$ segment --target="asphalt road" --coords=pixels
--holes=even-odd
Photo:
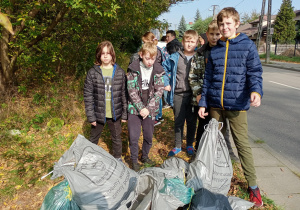
[[[263,89],[264,93],[261,106],[257,108],[251,107],[248,113],[248,122],[249,132],[265,142],[267,144],[273,149],[287,159],[298,168],[300,169],[300,71],[298,72],[263,66]]]

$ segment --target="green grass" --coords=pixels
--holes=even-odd
[[[266,142],[260,139],[258,139],[253,142],[257,144],[262,144]]]
[[[296,63],[300,63],[300,59],[299,55],[297,58],[297,56],[291,57],[279,55],[276,55],[272,53],[270,55],[270,60],[278,61],[291,62]],[[266,54],[261,54],[260,57],[261,59],[265,59],[266,58]]]

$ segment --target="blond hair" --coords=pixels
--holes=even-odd
[[[198,42],[198,36],[199,36],[197,32],[198,31],[192,30],[189,30],[185,31],[185,32],[183,36],[183,41],[187,41],[185,40],[193,38],[196,39]]]
[[[207,32],[209,32],[209,30],[219,30],[218,27],[217,20],[213,20],[209,23],[208,27]]]
[[[142,37],[142,41],[145,43],[149,42],[154,44],[157,45],[158,43],[158,41],[155,35],[151,32],[146,32]]]
[[[232,17],[232,18],[236,23],[240,22],[240,18],[239,14],[235,8],[231,7],[227,7],[225,8],[224,8],[218,13],[217,18],[217,24],[219,25],[220,22],[222,22],[224,17],[228,18],[231,17]]]
[[[157,53],[157,48],[155,44],[154,43],[146,42],[145,42],[139,52],[139,55],[146,55],[147,51],[149,53],[151,57],[156,57]]]

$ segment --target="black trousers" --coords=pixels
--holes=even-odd
[[[121,134],[122,130],[121,123],[121,119],[116,120],[118,121],[113,121],[113,119],[111,118],[106,118],[106,122],[110,131],[111,135],[112,143],[112,150],[113,154],[112,155],[116,158],[121,158],[122,150],[122,145]],[[92,125],[91,129],[90,138],[89,140],[93,143],[96,144],[98,144],[98,142],[105,124],[102,124],[97,122],[97,125],[95,126]]]
[[[129,141],[129,145],[131,154],[131,158],[132,162],[136,163],[138,160],[138,155],[139,149],[138,142],[140,137],[141,131],[141,127],[143,131],[142,157],[142,159],[147,159],[148,157],[149,152],[152,146],[152,140],[154,129],[154,120],[148,117],[144,119],[140,116],[139,116],[132,114],[128,114],[128,128],[130,140]]]
[[[175,145],[177,148],[181,148],[183,135],[184,124],[186,121],[187,125],[187,134],[186,138],[187,146],[192,146],[194,141],[196,128],[196,123],[195,119],[197,119],[196,115],[193,111],[193,107],[191,104],[191,99],[192,95],[190,94],[179,94],[175,93],[173,99],[173,104],[174,104],[173,108],[175,125],[174,124],[175,136]]]

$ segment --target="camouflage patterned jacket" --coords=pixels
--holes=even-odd
[[[191,62],[191,66],[188,79],[189,80],[189,84],[192,90],[193,94],[191,105],[198,106],[198,104],[196,100],[197,95],[201,95],[204,78],[205,69],[206,63],[206,61],[210,52],[211,48],[209,45],[204,45],[203,47],[199,49],[193,57]]]
[[[149,94],[146,107],[143,103],[142,98],[142,77],[140,69],[140,59],[137,59],[130,64],[127,71],[127,85],[129,98],[128,103],[128,113],[136,115],[139,115],[140,111],[144,108],[148,109],[150,113],[148,117],[151,117],[155,121],[155,117],[158,113],[160,100],[162,96],[164,88],[164,83],[163,79],[164,71],[161,65],[155,61],[152,72],[150,82],[149,90]]]

